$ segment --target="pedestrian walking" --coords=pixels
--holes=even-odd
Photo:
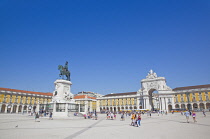
[[[37,111],[35,114],[35,122],[38,122],[39,117],[39,113]]]
[[[98,118],[98,116],[96,112],[95,113],[95,120],[99,119]]]
[[[137,127],[140,127],[141,123],[140,125],[141,119],[141,113],[138,113],[137,120]]]
[[[186,111],[185,114],[187,122],[188,124],[189,122],[189,118],[190,114],[189,111]]]
[[[204,117],[206,117],[206,113],[204,109],[203,112]]]
[[[197,122],[196,119],[196,114],[194,110],[192,113],[192,115],[194,123]]]
[[[136,119],[136,115],[133,113],[131,116],[131,124],[129,125],[134,126],[135,126]]]
[[[49,120],[53,120],[52,116],[52,112],[50,112],[49,116]]]
[[[124,121],[125,120],[124,115],[124,113],[122,113],[121,116],[121,120]]]
[[[116,114],[114,112],[114,118],[116,121]]]

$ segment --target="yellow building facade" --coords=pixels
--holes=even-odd
[[[96,97],[89,96],[88,94],[84,95],[75,95],[74,97],[76,104],[79,104],[80,108],[80,112],[86,112],[84,113],[96,111],[97,109],[97,102]]]
[[[47,110],[52,99],[52,93],[46,93],[29,91],[13,89],[5,88],[0,88],[0,112],[3,113],[14,113],[33,112],[38,109]]]
[[[117,93],[113,93],[102,96],[102,95],[97,97],[89,96],[88,94],[84,95],[74,95],[75,103],[80,104],[80,112],[91,112],[95,111],[100,112],[110,111],[114,112],[127,111],[132,111],[142,109],[147,109],[147,104],[143,105],[141,101],[141,96],[138,92]],[[14,113],[33,112],[39,110],[49,110],[49,105],[52,100],[52,93],[47,93],[27,91],[21,90],[4,88],[0,88],[0,113]],[[170,112],[172,110],[196,110],[200,111],[205,110],[210,110],[210,84],[206,85],[202,85],[183,87],[174,88],[171,92],[164,96],[167,100],[167,95],[172,96],[172,100],[164,101],[164,109],[158,106],[156,110],[166,110]],[[160,101],[162,96],[159,96],[157,92],[152,99]]]
[[[197,85],[199,86],[195,86],[181,87],[173,89],[174,93],[175,91],[174,98],[174,105],[175,109],[181,109],[198,110],[202,110],[207,109],[205,110],[210,110],[210,85]]]
[[[98,105],[97,109],[99,110],[97,111],[111,111],[115,112],[124,111],[135,110],[143,108],[139,105],[139,95],[138,97],[137,92],[128,92],[126,93],[116,93],[108,94],[102,97],[98,98],[97,99]]]

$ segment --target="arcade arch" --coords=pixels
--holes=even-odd
[[[209,109],[210,111],[210,103],[206,103],[206,109]]]
[[[158,103],[159,105],[159,100],[158,91],[155,89],[151,89],[148,91],[149,97],[149,103],[151,107],[152,112],[153,111],[158,110],[160,109]]]
[[[181,109],[186,109],[185,104],[181,104]]]
[[[192,110],[192,105],[191,104],[187,104],[187,108],[188,110]]]
[[[5,111],[6,105],[4,104],[2,104],[1,111],[3,114]]]
[[[172,109],[172,105],[168,105],[168,110],[171,111]]]
[[[176,103],[175,108],[178,109],[180,108],[178,103],[177,105]]]
[[[18,112],[22,112],[22,105],[20,105],[18,109]],[[34,109],[34,111],[35,111],[35,110]]]
[[[197,103],[194,103],[193,106],[193,110],[196,110],[198,107]]]
[[[116,107],[114,107],[114,112],[116,112]]]
[[[121,107],[121,110],[124,111],[124,107]]]
[[[205,103],[200,103],[199,106],[201,110],[205,109],[204,104]]]
[[[12,113],[16,113],[16,109],[18,108],[17,105],[14,105],[13,108]]]

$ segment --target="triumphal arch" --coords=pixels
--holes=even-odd
[[[141,82],[141,89],[139,89],[137,93],[140,97],[140,104],[141,108],[145,109],[154,110],[167,110],[167,111],[172,109],[173,101],[172,96],[173,98],[173,93],[172,89],[168,86],[166,84],[166,79],[163,77],[158,77],[156,73],[152,70],[151,69],[146,77],[146,79],[142,79]]]

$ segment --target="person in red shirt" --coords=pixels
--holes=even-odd
[[[140,125],[141,119],[141,115],[142,114],[138,113],[137,120],[137,127],[140,127],[141,123]]]

